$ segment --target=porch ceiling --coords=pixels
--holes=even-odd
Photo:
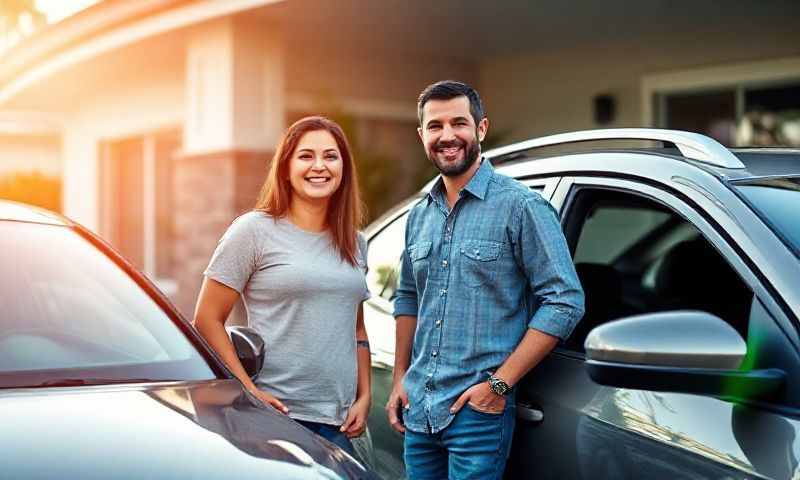
[[[774,0],[767,2],[755,2],[751,0],[702,0],[678,2],[671,0],[632,1],[628,0],[504,0],[496,2],[481,0],[354,0],[335,2],[335,7],[322,7],[321,0],[292,0],[273,7],[285,10],[287,30],[292,42],[310,48],[381,51],[387,53],[452,58],[458,60],[482,60],[493,57],[574,48],[589,44],[611,44],[634,41],[669,41],[670,34],[688,32],[712,35],[716,32],[739,32],[743,35],[757,35],[767,29],[786,32],[788,38],[796,38],[796,22],[800,15],[800,2],[793,0]]]
[[[480,0],[288,0],[253,9],[239,14],[263,21],[265,25],[281,24],[292,54],[312,51],[321,57],[344,58],[353,55],[406,59],[410,57],[467,63],[477,66],[481,61],[506,56],[555,52],[589,46],[615,46],[630,43],[657,45],[670,42],[672,38],[697,38],[701,47],[703,38],[736,35],[756,42],[765,31],[786,37],[788,43],[798,43],[796,21],[800,16],[800,0],[773,0],[766,2],[747,0],[700,0],[679,2],[672,0],[646,0],[635,2],[627,0],[503,0],[496,2]],[[132,71],[153,73],[152,82],[164,75],[183,78],[186,29],[177,29],[101,55],[71,67],[28,87],[6,103],[4,108],[67,112],[75,108],[87,92],[98,91],[117,82],[119,76]],[[192,2],[183,0],[174,2],[181,5]]]

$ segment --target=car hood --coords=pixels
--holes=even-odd
[[[0,449],[3,453],[3,475],[12,478],[158,478],[247,479],[375,478],[343,452],[270,407],[266,407],[243,390],[236,380],[165,384],[0,390]]]

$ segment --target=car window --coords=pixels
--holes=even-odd
[[[399,278],[400,259],[405,243],[405,228],[409,212],[405,212],[394,220],[371,239],[368,251],[368,268],[367,281],[369,289],[373,296],[377,296],[389,301],[393,298]]]
[[[690,309],[710,312],[731,324],[743,338],[747,338],[747,324],[753,294],[724,258],[694,225],[661,203],[630,193],[584,188],[576,192],[566,217],[565,231],[574,250],[575,269],[584,288],[587,312],[563,347],[583,352],[583,342],[590,329],[611,320],[632,315],[663,311]]]
[[[585,220],[582,233],[582,239],[591,238],[595,241],[580,241],[574,257],[576,263],[588,262],[606,264],[610,263],[624,251],[666,222],[670,218],[670,214],[666,212],[643,208],[608,205],[602,208],[594,208]]]
[[[214,378],[214,374],[195,348],[157,303],[117,265],[78,234],[66,227],[0,221],[0,250],[3,254],[3,267],[0,271],[0,302],[3,306],[0,328],[0,386],[16,385],[24,375],[15,377],[1,374],[50,371],[53,379],[92,376],[119,380],[136,377],[157,380],[186,380]]]
[[[792,178],[781,178],[750,180],[735,184],[736,188],[752,203],[756,211],[771,227],[795,253],[800,258],[800,212],[797,207],[800,203],[800,176]]]

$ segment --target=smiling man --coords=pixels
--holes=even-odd
[[[478,92],[462,82],[444,81],[428,86],[418,98],[419,134],[428,157],[442,175],[430,191],[410,212],[394,314],[397,319],[394,388],[386,407],[391,425],[405,435],[405,464],[410,479],[501,479],[510,447],[515,418],[514,385],[570,333],[583,314],[583,296],[555,210],[538,194],[512,179],[496,173],[490,163],[480,159],[480,145],[489,127]]]

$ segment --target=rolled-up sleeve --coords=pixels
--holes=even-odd
[[[520,204],[511,226],[514,243],[514,251],[518,264],[524,269],[530,289],[535,298],[536,309],[528,324],[529,327],[562,339],[566,339],[583,316],[584,310],[584,295],[573,264],[556,211],[547,201],[537,195],[525,198]]]
[[[417,317],[419,311],[418,298],[418,294],[412,266],[408,251],[409,239],[414,238],[415,234],[413,230],[415,209],[413,207],[408,215],[408,219],[406,225],[404,244],[405,246],[401,255],[398,286],[395,294],[393,315],[395,318],[399,316],[412,316]]]
[[[405,248],[401,256],[401,265],[398,286],[394,302],[394,317],[403,316],[412,316],[416,317],[418,314],[418,299],[416,285],[413,276],[413,272],[410,260]]]

